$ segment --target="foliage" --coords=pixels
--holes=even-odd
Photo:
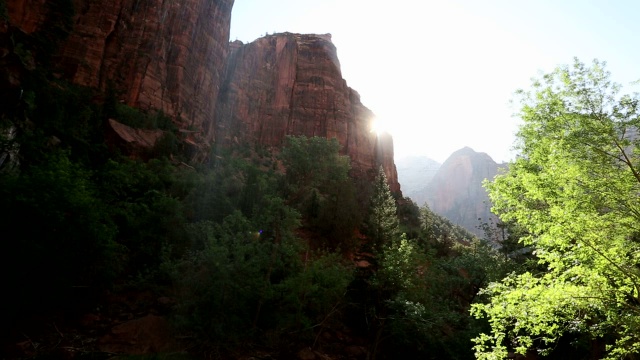
[[[183,290],[179,305],[178,319],[180,324],[200,336],[209,339],[237,336],[250,329],[259,299],[259,290],[264,289],[268,280],[264,275],[274,243],[261,241],[259,231],[245,218],[239,213],[233,213],[221,225],[205,222],[197,223],[190,226],[191,237],[199,237],[205,245],[203,250],[194,253],[180,262],[174,275],[175,279]]]
[[[0,211],[3,215],[0,219],[0,226],[3,230],[2,255],[4,285],[13,293],[9,307],[15,315],[39,302],[44,295],[55,307],[72,294],[73,287],[87,287],[96,286],[112,280],[121,264],[118,258],[119,250],[115,243],[116,228],[108,215],[107,208],[100,201],[89,171],[70,160],[66,152],[59,151],[50,154],[39,164],[23,170],[21,174],[0,177]]]
[[[335,138],[329,140],[325,138],[317,137],[308,138],[303,136],[298,137],[288,136],[284,147],[281,153],[282,162],[286,170],[287,198],[292,203],[306,204],[306,197],[310,196],[313,189],[317,190],[320,194],[329,192],[330,189],[348,180],[348,172],[350,168],[348,157],[339,155],[340,145]]]
[[[483,292],[491,297],[488,304],[476,304],[473,309],[474,316],[487,316],[492,326],[491,333],[476,338],[476,354],[481,359],[501,358],[512,348],[523,354],[530,348],[548,354],[563,337],[580,335],[593,343],[606,342],[608,359],[619,358],[640,352],[640,280],[638,269],[640,250],[637,239],[640,216],[637,199],[640,185],[637,130],[639,125],[638,99],[636,95],[620,95],[620,86],[612,82],[604,64],[595,60],[590,67],[576,60],[572,66],[563,66],[533,82],[531,92],[519,91],[523,124],[518,133],[520,156],[488,186],[494,209],[505,222],[514,221],[526,231],[521,243],[533,248],[540,263],[546,267],[545,271],[510,275],[501,282],[489,285]]]
[[[56,45],[73,26],[73,1],[67,0],[47,1],[51,17],[35,35],[16,33],[13,58],[21,70],[20,96],[6,101],[12,109],[2,111],[2,130],[16,128],[16,137],[2,135],[1,151],[18,149],[19,161],[15,171],[0,174],[0,224],[3,231],[3,275],[11,298],[6,312],[18,316],[28,313],[46,297],[53,307],[65,303],[71,309],[84,302],[77,288],[97,293],[123,283],[173,294],[178,300],[173,314],[179,329],[205,344],[233,344],[281,339],[285,346],[295,340],[309,342],[322,330],[345,320],[347,306],[367,308],[367,316],[360,318],[385,339],[389,353],[413,354],[440,351],[452,359],[474,328],[466,312],[476,295],[477,289],[495,276],[494,254],[477,244],[458,246],[467,236],[445,221],[405,199],[398,210],[381,169],[373,185],[363,178],[357,187],[349,176],[349,157],[343,156],[337,139],[289,137],[278,158],[286,170],[283,175],[268,148],[247,146],[211,153],[211,164],[184,165],[180,153],[183,147],[172,120],[161,112],[144,112],[119,103],[113,86],[104,94],[60,80],[45,66]],[[135,128],[164,129],[165,135],[144,161],[128,159],[108,150],[104,137],[105,122],[110,117]],[[354,236],[366,218],[366,230],[376,247],[378,275],[353,279],[353,265],[333,249],[354,253],[358,240]],[[365,283],[367,298],[348,304],[356,282]],[[400,237],[398,216],[410,237]],[[26,220],[35,226],[20,226]]]
[[[383,168],[380,165],[378,173],[374,181],[373,190],[370,201],[368,218],[367,219],[367,232],[375,250],[379,252],[383,248],[384,244],[390,242],[399,235],[399,221],[396,214],[397,209],[395,201],[391,194]]]
[[[109,105],[97,102],[99,95],[95,90],[70,84],[53,76],[42,53],[61,38],[73,14],[72,1],[51,1],[46,4],[55,21],[43,24],[43,29],[58,27],[59,33],[37,34],[12,33],[15,52],[22,52],[24,63],[15,64],[20,82],[18,89],[9,85],[8,107],[2,109],[2,136],[0,157],[11,156],[11,171],[3,171],[0,176],[3,241],[3,275],[8,292],[13,294],[7,312],[15,319],[36,309],[45,311],[62,308],[79,311],[90,305],[85,296],[92,296],[112,286],[114,280],[125,276],[134,277],[143,272],[155,272],[164,255],[178,256],[187,245],[182,200],[185,195],[177,186],[182,176],[168,161],[156,160],[145,163],[128,160],[108,151],[104,137],[104,127]],[[41,304],[44,297],[49,300]]]
[[[348,179],[334,187],[330,188],[326,194],[320,195],[317,218],[310,215],[310,222],[315,229],[326,239],[325,244],[330,248],[335,249],[340,248],[347,251],[356,247],[356,240],[354,237],[354,232],[362,222],[363,214],[363,209],[358,205],[356,197],[357,193],[353,182]]]
[[[362,275],[354,283],[352,289],[353,302],[360,306],[353,306],[349,311],[367,319],[365,328],[372,336],[374,357],[377,353],[395,358],[434,358],[435,353],[439,359],[469,359],[473,357],[471,339],[486,329],[486,322],[473,319],[467,314],[472,302],[479,300],[478,293],[480,288],[502,277],[507,267],[504,258],[486,243],[478,240],[472,235],[430,211],[426,206],[421,209],[412,208],[413,202],[402,202],[402,225],[416,235],[409,239],[405,234],[393,236],[390,241],[384,243],[378,255],[377,271],[368,278]]]
[[[439,359],[468,359],[473,357],[471,338],[479,333],[483,324],[470,318],[468,313],[471,303],[477,300],[478,290],[490,281],[499,279],[503,274],[502,262],[496,252],[485,243],[476,240],[469,245],[454,244],[449,256],[438,256],[435,249],[422,247],[416,240],[407,240],[403,235],[385,247],[379,270],[376,275],[376,283],[378,287],[385,290],[386,320],[386,332],[389,351],[401,358],[427,357],[437,353]]]
[[[546,267],[538,264],[538,259],[535,255],[532,248],[520,242],[521,238],[528,236],[528,233],[515,221],[504,222],[499,220],[495,222],[492,220],[488,223],[483,223],[481,227],[484,232],[484,240],[494,245],[499,253],[503,256],[508,265],[511,269],[511,272],[522,273],[527,271],[536,272],[545,271]]]
[[[340,146],[335,138],[329,140],[325,138],[315,137],[308,138],[303,136],[297,137],[289,136],[280,156],[286,170],[284,191],[288,203],[293,204],[307,218],[309,226],[320,233],[326,239],[323,245],[334,249],[340,247],[348,249],[353,247],[353,235],[354,231],[362,221],[362,211],[358,205],[356,189],[352,180],[347,176],[350,169],[349,158],[339,154]]]
[[[157,268],[162,261],[163,255],[172,251],[177,257],[188,248],[188,240],[186,230],[186,210],[182,200],[186,195],[186,190],[181,188],[180,182],[189,174],[180,173],[167,159],[152,160],[147,163],[125,159],[109,160],[100,168],[95,180],[99,188],[102,199],[108,206],[110,217],[118,229],[116,240],[126,249],[127,273],[132,274]]]
[[[408,197],[403,198],[398,200],[397,205],[397,214],[400,226],[400,232],[406,234],[408,238],[418,238],[420,231],[420,209],[416,203]]]
[[[303,334],[312,334],[316,327],[323,328],[336,323],[335,319],[340,315],[344,302],[344,297],[353,274],[351,270],[338,253],[309,254],[314,258],[307,258],[303,267],[280,284],[275,287],[275,291],[285,295],[276,302],[277,311],[269,315],[278,320],[278,325],[282,329],[299,331]]]
[[[71,160],[80,162],[87,166],[104,161],[106,150],[103,133],[103,119],[100,106],[90,101],[95,94],[92,90],[57,80],[52,81],[34,72],[25,82],[24,101],[26,109],[24,116],[28,117],[31,122],[16,122],[20,130],[17,141],[20,145],[22,162],[28,165],[39,160],[55,146],[60,146],[70,151]]]
[[[420,241],[425,245],[436,250],[439,256],[451,255],[451,250],[455,244],[464,243],[468,243],[473,241],[477,238],[465,229],[458,225],[456,225],[444,217],[431,211],[426,203],[419,209],[420,229]]]
[[[201,338],[213,343],[243,340],[267,332],[275,333],[279,336],[285,331],[308,332],[317,324],[321,324],[334,313],[343,296],[350,278],[350,272],[341,264],[336,255],[327,254],[302,262],[299,255],[304,249],[301,242],[293,236],[293,230],[299,225],[297,212],[284,204],[280,198],[264,198],[254,219],[249,219],[237,211],[225,218],[221,225],[208,222],[196,223],[190,226],[190,234],[206,245],[203,250],[194,252],[188,257],[174,265],[176,280],[183,292],[178,315],[184,329],[193,331]]]

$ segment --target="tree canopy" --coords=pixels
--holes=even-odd
[[[604,357],[619,358],[640,352],[640,208],[638,200],[640,192],[640,142],[637,131],[640,119],[637,94],[620,94],[621,86],[612,82],[603,62],[594,60],[590,67],[577,60],[570,66],[563,66],[533,81],[531,91],[517,91],[520,108],[519,115],[523,122],[517,135],[518,158],[487,187],[496,212],[503,221],[514,221],[525,230],[526,235],[519,240],[525,245],[531,246],[543,270],[510,275],[500,282],[490,284],[483,292],[491,297],[488,303],[475,305],[472,311],[476,316],[487,316],[492,326],[491,333],[476,337],[476,356],[480,359],[496,359],[506,357],[508,351],[550,353],[560,340],[568,337],[594,348],[602,348]]]
[[[382,166],[380,166],[376,177],[374,181],[372,193],[370,201],[369,215],[367,220],[368,232],[375,249],[379,251],[385,243],[389,242],[395,238],[398,234],[399,228],[399,223],[396,214],[397,208],[396,203],[391,194],[387,179]]]

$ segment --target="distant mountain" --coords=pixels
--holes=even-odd
[[[440,163],[426,156],[406,156],[395,160],[396,167],[398,175],[398,180],[401,185],[403,194],[415,201],[417,205],[422,206],[426,200],[425,191],[426,186],[434,177],[441,165]]]
[[[468,147],[466,147],[453,153],[442,165],[432,179],[420,194],[419,199],[423,196],[432,211],[446,217],[454,223],[459,225],[479,236],[484,236],[483,231],[478,228],[481,222],[488,222],[496,217],[490,212],[490,203],[487,192],[482,186],[483,179],[492,179],[497,174],[499,166],[487,153],[479,153]]]

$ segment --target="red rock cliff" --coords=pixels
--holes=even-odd
[[[306,35],[283,33],[264,37],[245,45],[239,42],[231,43],[224,80],[219,95],[216,111],[216,142],[223,144],[240,143],[259,144],[276,147],[281,146],[286,135],[318,136],[337,139],[342,146],[342,152],[351,158],[352,167],[356,176],[374,178],[379,164],[383,165],[392,191],[399,192],[400,188],[393,159],[393,142],[389,135],[384,134],[379,137],[369,129],[374,114],[361,103],[357,92],[348,87],[342,76],[336,50],[329,35]]]
[[[44,29],[43,24],[60,23],[59,14],[52,10],[73,2],[74,13],[69,36],[62,42],[52,61],[62,76],[77,84],[102,89],[113,86],[122,102],[142,109],[159,109],[174,118],[180,128],[192,130],[192,134],[199,137],[192,144],[245,142],[280,147],[286,135],[322,136],[339,139],[343,153],[350,156],[355,176],[373,179],[381,163],[386,171],[392,191],[400,191],[393,159],[393,145],[391,137],[370,132],[371,111],[361,104],[358,93],[348,87],[342,76],[336,50],[329,35],[301,35],[288,33],[265,37],[247,45],[228,42],[231,12],[234,0],[186,0],[179,2],[159,0],[6,0],[10,25],[28,34]]]
[[[210,139],[216,98],[227,53],[231,12],[234,0],[185,0],[181,1],[147,0],[98,0],[90,1],[74,0],[75,15],[73,21],[73,30],[63,43],[54,59],[63,76],[77,84],[105,89],[111,83],[119,93],[120,100],[129,105],[146,109],[158,109],[175,118],[181,128],[191,127],[203,131],[206,139]],[[11,24],[27,33],[35,32],[48,17],[51,0],[7,0],[7,8]]]

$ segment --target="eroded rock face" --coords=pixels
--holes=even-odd
[[[245,143],[276,147],[281,147],[287,135],[317,136],[337,139],[342,146],[342,153],[350,156],[354,175],[373,179],[380,164],[384,167],[392,191],[399,192],[400,188],[393,159],[393,142],[391,136],[385,134],[378,136],[369,130],[373,113],[361,103],[357,92],[348,87],[342,76],[336,50],[329,35],[307,35],[283,33],[264,37],[246,45],[239,42],[231,43],[224,80],[219,95],[216,113],[216,141],[220,144]]]
[[[216,99],[228,46],[230,18],[234,0],[187,0],[178,2],[158,0],[100,0],[90,1],[74,0],[73,30],[61,44],[54,61],[62,76],[77,84],[103,89],[112,86],[118,93],[119,99],[128,105],[145,109],[157,109],[174,118],[179,127],[201,129],[205,139],[210,139]],[[36,32],[52,12],[53,0],[7,0],[7,7],[11,24],[27,33]]]
[[[31,33],[37,30],[44,22],[48,14],[46,4],[47,0],[8,0],[6,3],[7,11],[12,25],[17,27],[26,33]]]

